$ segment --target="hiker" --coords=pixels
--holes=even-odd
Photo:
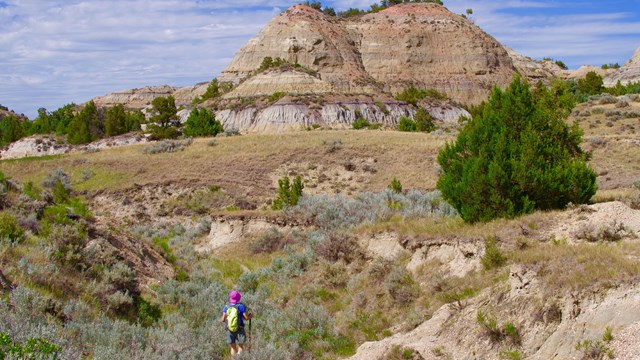
[[[227,342],[231,349],[231,356],[242,352],[247,339],[244,327],[244,320],[249,320],[254,316],[248,310],[244,304],[240,303],[241,295],[238,291],[234,290],[230,292],[229,300],[229,304],[225,305],[222,311],[222,315],[221,322],[227,323]]]

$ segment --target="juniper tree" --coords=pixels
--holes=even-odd
[[[444,197],[460,214],[463,219],[469,222],[488,221],[497,217],[512,217],[531,212],[536,209],[556,209],[565,207],[569,202],[577,204],[588,202],[596,190],[596,174],[587,164],[588,156],[580,147],[582,133],[577,124],[569,127],[564,120],[569,115],[566,107],[556,94],[546,89],[538,89],[534,98],[527,83],[516,77],[505,92],[495,87],[490,99],[465,126],[454,143],[449,143],[439,152],[438,159],[442,172],[437,184]]]

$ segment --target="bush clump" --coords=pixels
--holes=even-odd
[[[192,143],[192,138],[188,138],[183,140],[166,140],[162,141],[146,146],[143,151],[146,154],[171,153],[174,152],[182,151]]]
[[[473,119],[467,123],[454,143],[448,143],[438,156],[438,162],[443,170],[437,184],[444,197],[460,214],[466,222],[488,221],[500,217],[513,217],[531,212],[536,209],[562,209],[569,203],[580,204],[587,203],[596,192],[596,173],[587,165],[588,155],[580,147],[582,133],[577,124],[570,128],[564,121],[570,111],[570,107],[559,105],[559,95],[544,88],[536,88],[535,97],[527,83],[516,77],[505,92],[495,87],[488,103],[484,104]]]
[[[278,196],[274,200],[272,204],[272,210],[280,210],[287,206],[293,206],[297,205],[302,193],[304,186],[300,176],[296,176],[294,180],[292,185],[289,178],[290,177],[286,176],[278,180],[279,189]]]
[[[25,230],[19,226],[17,219],[10,213],[6,211],[0,211],[0,243],[6,240],[12,243],[20,242],[24,238]]]
[[[194,108],[191,112],[184,126],[183,133],[184,135],[193,137],[208,136],[215,136],[224,131],[223,127],[219,121],[215,119],[215,115],[210,110],[203,108],[202,109]]]

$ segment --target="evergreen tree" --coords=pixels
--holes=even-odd
[[[224,130],[220,122],[215,119],[215,115],[209,110],[202,108],[203,109],[194,108],[191,112],[189,117],[187,120],[183,131],[184,135],[196,137],[201,136],[215,136],[219,133],[223,132]]]
[[[18,117],[13,115],[3,117],[0,121],[0,145],[2,146],[7,145],[11,143],[20,139],[25,136],[24,123]]]
[[[286,176],[278,180],[279,189],[278,192],[278,196],[274,200],[272,204],[272,210],[280,210],[287,206],[294,206],[298,204],[299,199],[302,195],[302,193],[304,186],[302,182],[301,178],[298,174],[291,185],[290,177]]]
[[[419,108],[414,116],[414,121],[416,125],[416,131],[423,132],[431,132],[435,130],[435,125],[430,114],[422,108]]]
[[[151,111],[152,115],[150,119],[152,123],[153,122],[164,128],[172,126],[179,126],[179,118],[177,115],[177,109],[174,97],[170,95],[171,96],[165,97],[157,97],[153,99],[151,103],[152,107]]]
[[[594,95],[599,94],[604,90],[603,83],[603,78],[594,71],[589,71],[586,75],[584,79],[578,79],[578,90],[589,95]]]
[[[47,112],[46,108],[38,108],[38,115],[34,121],[31,127],[30,134],[48,134],[54,132],[54,127],[52,121],[52,116]]]
[[[564,121],[568,113],[566,107],[561,105],[561,97],[546,89],[538,89],[534,98],[527,83],[517,77],[504,92],[495,87],[490,99],[473,119],[468,122],[460,133],[455,143],[447,144],[437,157],[443,172],[437,184],[444,197],[460,214],[463,219],[469,222],[488,221],[497,217],[513,217],[539,209],[556,209],[565,207],[569,202],[577,204],[588,202],[596,190],[596,174],[587,164],[588,157],[579,146],[583,135],[578,126],[569,127]]]
[[[123,104],[116,104],[116,105],[108,109],[106,113],[105,126],[105,135],[109,137],[125,133],[128,130],[126,124],[126,115]]]
[[[70,125],[74,118],[74,109],[76,105],[72,103],[64,106],[56,110],[51,113],[51,129],[60,135],[64,135],[69,133],[70,129]]]
[[[100,119],[100,113],[93,101],[90,101],[73,119],[68,128],[67,137],[68,142],[72,144],[85,144],[98,139],[102,137],[103,131],[103,123]]]

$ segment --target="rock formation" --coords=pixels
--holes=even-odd
[[[639,47],[629,61],[618,70],[618,71],[611,75],[606,77],[603,81],[605,87],[612,87],[616,85],[619,80],[623,86],[627,84],[640,81],[640,49]]]
[[[118,104],[122,104],[131,109],[142,109],[150,105],[151,101],[156,97],[164,97],[173,95],[176,100],[176,106],[190,105],[194,97],[203,94],[207,87],[208,83],[201,83],[193,86],[180,88],[172,87],[168,85],[152,86],[147,86],[143,88],[126,90],[114,92],[103,96],[96,97],[93,100],[98,107],[110,107]]]
[[[279,92],[290,94],[323,94],[333,92],[335,87],[328,82],[324,81],[302,72],[292,71],[271,71],[273,72],[264,73],[250,78],[241,84],[231,92],[223,96],[225,98],[244,97],[267,96],[271,95],[275,92],[273,88],[277,88]]]
[[[518,72],[528,79],[531,84],[535,84],[539,81],[547,82],[551,79],[562,75],[563,71],[555,62],[548,60],[537,61],[516,52],[515,50],[505,47],[505,48]]]
[[[591,72],[595,72],[603,78],[612,74],[616,73],[618,71],[615,69],[603,69],[600,67],[594,66],[584,65],[579,68],[575,70],[564,70],[560,75],[561,78],[568,80],[575,80],[582,79],[586,77],[587,73]]]
[[[251,75],[260,65],[265,57],[280,58],[318,72],[320,79],[333,85],[338,92],[349,93],[375,93],[381,91],[395,93],[411,86],[437,89],[457,101],[475,104],[485,99],[494,84],[504,86],[511,80],[515,72],[512,60],[504,47],[493,38],[465,19],[436,4],[412,4],[407,3],[391,7],[385,10],[360,17],[342,19],[326,15],[303,5],[297,5],[287,10],[275,18],[241,49],[220,76],[219,80],[237,83]],[[280,91],[278,86],[273,85],[271,92]]]

